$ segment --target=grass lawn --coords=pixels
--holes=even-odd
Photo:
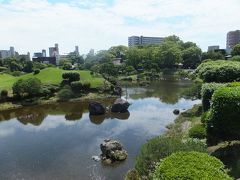
[[[41,80],[42,83],[47,84],[59,84],[62,80],[62,75],[64,72],[68,72],[68,71],[56,68],[48,68],[41,70],[41,72],[39,74],[35,75],[33,75],[33,73],[26,74],[18,77],[16,77],[6,74],[0,74],[0,90],[4,89],[9,90],[11,90],[13,84],[19,79],[27,79],[33,77],[35,77]],[[90,71],[81,71],[77,70],[74,72],[79,72],[80,74],[80,78],[83,82],[87,81],[91,83],[91,87],[93,87],[93,88],[102,86],[103,84],[104,79],[101,77],[95,77],[90,74]]]

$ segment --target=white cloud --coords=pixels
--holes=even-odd
[[[5,49],[12,45],[21,52],[27,52],[28,50],[32,52],[39,51],[44,48],[47,49],[56,42],[59,42],[61,53],[65,53],[73,50],[75,45],[78,45],[82,53],[86,53],[91,48],[98,49],[106,49],[113,45],[123,44],[127,45],[127,37],[131,35],[164,36],[175,34],[181,37],[186,41],[194,41],[206,50],[207,45],[220,44],[224,49],[227,30],[232,30],[239,29],[240,17],[238,13],[240,5],[240,0],[224,0],[220,1],[216,0],[170,0],[166,1],[160,0],[117,0],[110,6],[102,0],[94,1],[72,1],[69,3],[50,3],[46,0],[39,1],[37,0],[12,0],[7,4],[0,1],[0,24],[1,22],[0,35],[1,39],[0,44],[0,49]],[[133,23],[127,23],[130,18]]]

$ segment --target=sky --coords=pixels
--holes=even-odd
[[[226,35],[228,31],[240,29],[240,0],[0,0],[0,49],[9,49],[10,46],[14,46],[16,51],[20,53],[35,52],[39,52],[43,49],[47,49],[57,43],[59,44],[60,53],[63,54],[73,51],[75,46],[78,45],[81,54],[87,54],[92,47],[96,51],[109,48],[118,45],[127,45],[128,37],[133,35],[142,36],[158,36],[163,37],[175,34],[180,37],[183,41],[192,41],[205,51],[209,45],[220,45],[221,49],[226,47]]]

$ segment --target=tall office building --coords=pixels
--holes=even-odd
[[[51,57],[55,57],[56,59],[56,63],[58,66],[60,59],[59,47],[57,43],[56,43],[54,47],[50,47],[49,50],[49,56]]]
[[[164,39],[163,37],[151,37],[139,36],[141,37],[137,36],[132,36],[128,38],[128,45],[129,47],[133,46],[142,45],[150,45],[159,44],[163,43]]]
[[[15,56],[15,52],[14,47],[12,47],[11,45],[10,50],[9,52],[11,57],[14,57]]]
[[[220,49],[220,46],[216,45],[212,45],[214,46],[208,46],[208,52],[218,50]]]
[[[10,49],[8,50],[0,50],[0,58],[4,59],[5,58],[13,57],[17,54],[16,53],[14,49],[14,47],[10,47]]]
[[[46,50],[44,48],[42,51],[42,57],[46,57]]]
[[[77,56],[81,55],[80,54],[79,51],[79,47],[77,46],[75,46],[75,51],[74,51]]]
[[[228,49],[232,49],[236,44],[240,43],[240,30],[235,30],[237,31],[231,31],[227,33],[227,38],[226,47],[227,51]]]

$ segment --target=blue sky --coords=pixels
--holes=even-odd
[[[112,46],[117,45],[127,45],[127,37],[132,35],[157,36],[166,36],[175,34],[185,41],[191,41],[195,42],[205,51],[208,45],[219,45],[225,49],[226,33],[231,30],[240,29],[240,17],[239,13],[240,1],[238,0],[175,0],[69,0],[0,0],[0,20],[1,24],[0,33],[0,49],[7,49],[12,46],[21,53],[41,51],[43,49],[47,49],[55,43],[59,43],[61,53],[63,54],[73,50],[75,45],[78,45],[81,53],[86,53],[92,48],[96,50],[107,49]]]

